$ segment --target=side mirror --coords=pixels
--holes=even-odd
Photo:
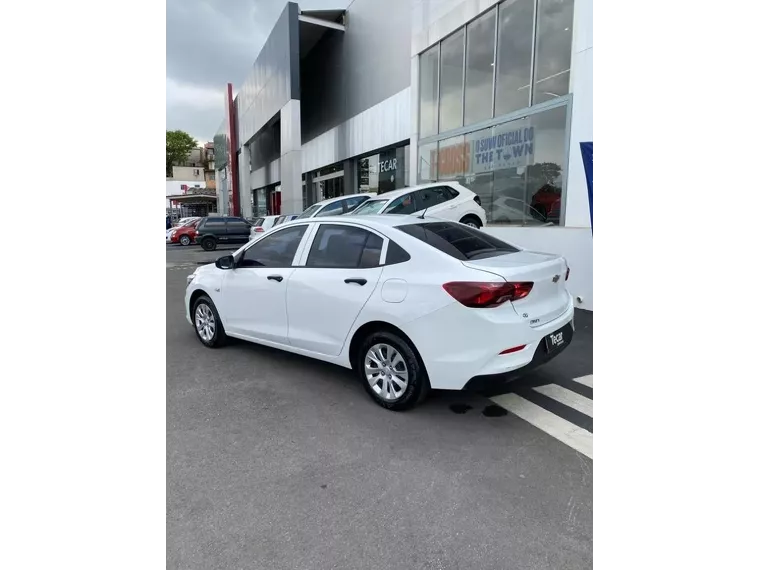
[[[234,268],[234,255],[228,255],[218,258],[215,263],[217,268],[225,270],[232,269]]]

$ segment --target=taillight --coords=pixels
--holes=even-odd
[[[477,195],[475,195],[474,198],[473,198],[476,203],[481,206],[481,200],[479,196]]]
[[[258,226],[254,228],[254,232],[259,232],[257,233],[264,232],[264,231],[263,227],[259,226]]]
[[[567,267],[565,279],[565,281],[567,281],[569,277],[570,273],[570,269],[571,268]]]
[[[533,282],[505,282],[501,283],[487,282],[450,282],[442,285],[446,292],[463,305],[472,308],[482,308],[498,306],[508,301],[513,301],[527,297],[533,286]]]

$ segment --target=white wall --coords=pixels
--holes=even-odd
[[[595,119],[593,122],[593,143],[601,143],[601,0],[595,0],[594,4],[593,27],[593,41],[595,56],[594,61],[595,73]]]
[[[541,252],[557,254],[565,257],[570,268],[570,276],[567,286],[574,299],[575,307],[593,311],[593,270],[592,237],[590,228],[544,227],[525,227],[491,226],[484,230],[496,237],[521,248]]]
[[[203,166],[196,167],[174,166],[172,168],[172,180],[191,180],[195,182],[201,182],[203,187],[205,187],[205,172]]]

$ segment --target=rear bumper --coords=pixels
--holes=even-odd
[[[475,312],[456,303],[406,325],[403,329],[413,341],[421,356],[433,389],[460,390],[484,382],[516,377],[556,357],[570,344],[573,331],[565,335],[564,344],[555,348],[549,356],[546,352],[545,337],[566,327],[572,329],[574,309],[571,297],[567,295],[565,309],[557,318],[538,327],[531,327],[509,306],[486,313]],[[505,354],[501,351],[520,346],[525,348]]]
[[[489,390],[515,380],[538,367],[552,360],[564,351],[571,344],[574,334],[574,323],[573,321],[568,325],[564,325],[563,330],[565,342],[561,346],[555,349],[549,354],[546,347],[545,341],[541,340],[536,347],[531,360],[525,365],[505,372],[499,372],[479,375],[472,378],[466,383],[463,389],[476,391]]]

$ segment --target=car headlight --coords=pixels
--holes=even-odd
[[[171,232],[171,237],[175,237],[177,233],[176,230],[175,230]]]
[[[191,274],[187,276],[187,286],[189,286],[195,277],[196,275],[197,270]]]

